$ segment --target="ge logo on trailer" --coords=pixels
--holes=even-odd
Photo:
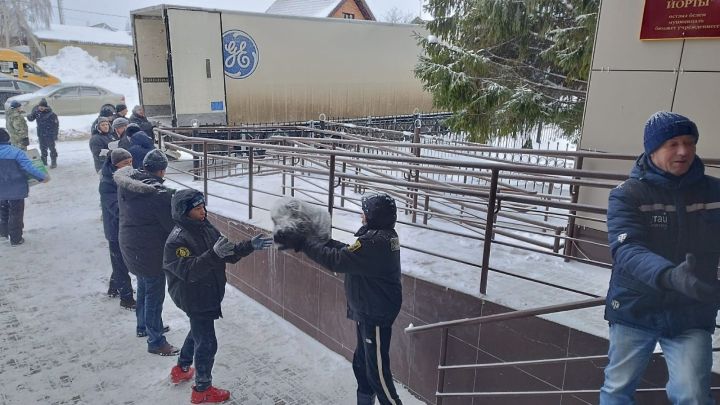
[[[256,44],[250,35],[240,30],[228,30],[223,35],[223,49],[224,69],[225,75],[235,79],[242,79],[251,75],[257,67],[259,62],[259,52]]]

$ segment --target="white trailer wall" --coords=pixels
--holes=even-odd
[[[257,47],[259,58],[256,69],[246,78],[236,79],[226,75],[226,85],[229,123],[234,124],[249,122],[278,122],[317,119],[322,112],[328,117],[360,117],[378,115],[411,114],[416,108],[422,111],[432,111],[431,95],[423,90],[421,82],[414,77],[413,71],[421,51],[412,33],[423,29],[419,26],[351,21],[339,19],[319,19],[223,12],[222,17],[223,32],[234,30],[242,31],[252,38]]]
[[[580,146],[584,150],[638,154],[643,153],[642,140],[644,123],[651,114],[660,110],[674,111],[688,116],[697,123],[700,134],[698,155],[708,157],[720,157],[720,39],[639,41],[644,2],[639,0],[602,0]],[[586,160],[582,168],[595,170],[628,173],[632,164],[607,161]],[[609,191],[581,189],[578,202],[606,206]],[[596,222],[578,223],[597,229]]]

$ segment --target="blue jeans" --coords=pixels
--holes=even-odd
[[[148,349],[152,350],[160,348],[166,341],[163,332],[162,309],[165,296],[165,274],[160,275],[162,276],[152,277],[137,276],[137,302],[136,306],[137,328],[137,332],[147,332],[147,337]]]
[[[185,367],[192,365],[194,360],[196,370],[195,379],[197,391],[205,391],[212,385],[212,371],[215,355],[217,351],[217,341],[214,326],[214,319],[190,317],[190,330],[185,340],[180,353],[178,361],[178,366]]]
[[[657,343],[659,342],[666,361],[669,374],[669,380],[666,386],[667,394],[671,403],[678,405],[699,405],[714,404],[710,389],[711,383],[712,349],[711,334],[706,330],[692,329],[672,338],[663,337],[656,333],[612,323],[610,330],[609,363],[605,369],[605,381],[600,393],[600,405],[635,404],[634,393],[643,375]]]

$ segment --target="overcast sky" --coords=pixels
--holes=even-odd
[[[180,5],[190,5],[198,7],[248,11],[257,12],[264,12],[275,0],[127,0],[122,1],[95,0],[60,0],[64,13],[65,23],[71,25],[91,25],[104,22],[118,29],[125,29],[129,20],[128,16],[130,10],[141,8],[162,3]],[[415,16],[420,14],[422,0],[366,0],[377,20],[382,20],[392,8],[396,7],[404,13],[409,13]],[[55,22],[57,22],[58,0],[50,0],[54,10]]]

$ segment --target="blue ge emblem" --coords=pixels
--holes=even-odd
[[[239,30],[228,30],[223,35],[223,48],[224,70],[225,74],[230,77],[236,79],[242,79],[251,75],[256,68],[259,62],[259,54],[256,43],[247,33]]]

